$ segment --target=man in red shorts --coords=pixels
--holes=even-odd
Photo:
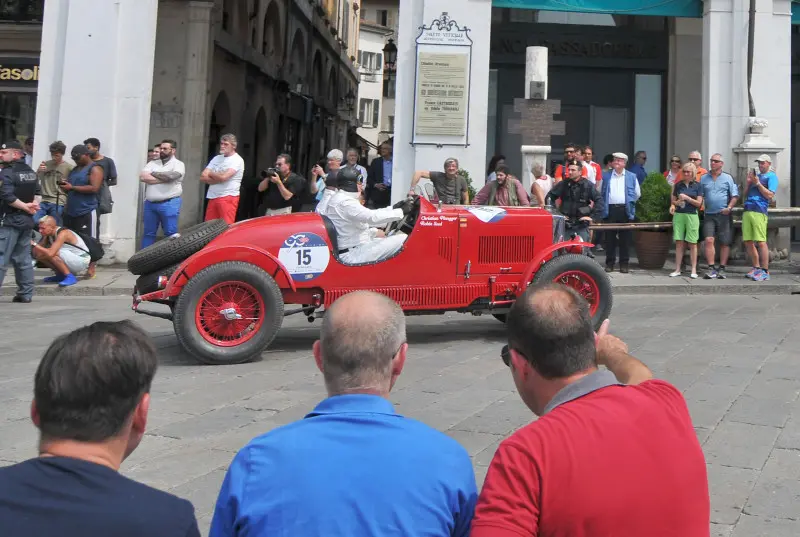
[[[220,140],[220,154],[213,158],[202,173],[200,180],[210,185],[206,196],[208,200],[205,221],[223,218],[229,225],[235,222],[239,202],[240,188],[245,167],[243,158],[236,152],[237,140],[233,134],[224,134]]]
[[[507,318],[509,344],[502,352],[521,398],[540,418],[519,430],[501,443],[490,465],[472,524],[471,537],[613,536],[618,537],[708,537],[710,533],[710,504],[705,460],[685,402],[679,390],[665,381],[655,380],[645,365],[628,354],[626,344],[608,333],[608,320],[595,335],[587,302],[571,288],[554,284],[529,290],[517,300]]]

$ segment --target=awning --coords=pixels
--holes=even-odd
[[[492,0],[492,6],[500,8],[514,8],[572,12],[626,15],[651,15],[699,18],[703,16],[702,0]]]
[[[791,16],[792,24],[800,24],[800,0],[792,0],[791,9]]]

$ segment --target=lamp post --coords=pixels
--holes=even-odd
[[[384,64],[383,69],[385,78],[390,79],[395,75],[396,71],[397,52],[398,50],[393,39],[390,38],[383,49]]]

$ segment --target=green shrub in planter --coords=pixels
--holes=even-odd
[[[669,212],[671,201],[672,187],[661,173],[657,172],[651,172],[646,177],[644,181],[641,185],[641,196],[637,202],[635,215],[637,221],[650,223],[655,222],[669,222],[673,219]]]
[[[475,188],[473,186],[471,177],[468,171],[462,169],[458,169],[458,174],[465,178],[468,188],[469,196],[471,201],[475,198],[476,192]]]

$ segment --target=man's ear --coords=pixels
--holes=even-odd
[[[33,399],[31,405],[30,413],[33,424],[39,429],[41,420],[37,407],[35,398]]]
[[[323,358],[321,352],[321,344],[320,340],[316,340],[312,347],[312,351],[314,356],[315,362],[320,372],[324,373],[324,367]]]
[[[520,377],[524,380],[530,375],[532,368],[530,364],[523,355],[513,349],[509,350],[511,356],[510,367],[514,369]]]

